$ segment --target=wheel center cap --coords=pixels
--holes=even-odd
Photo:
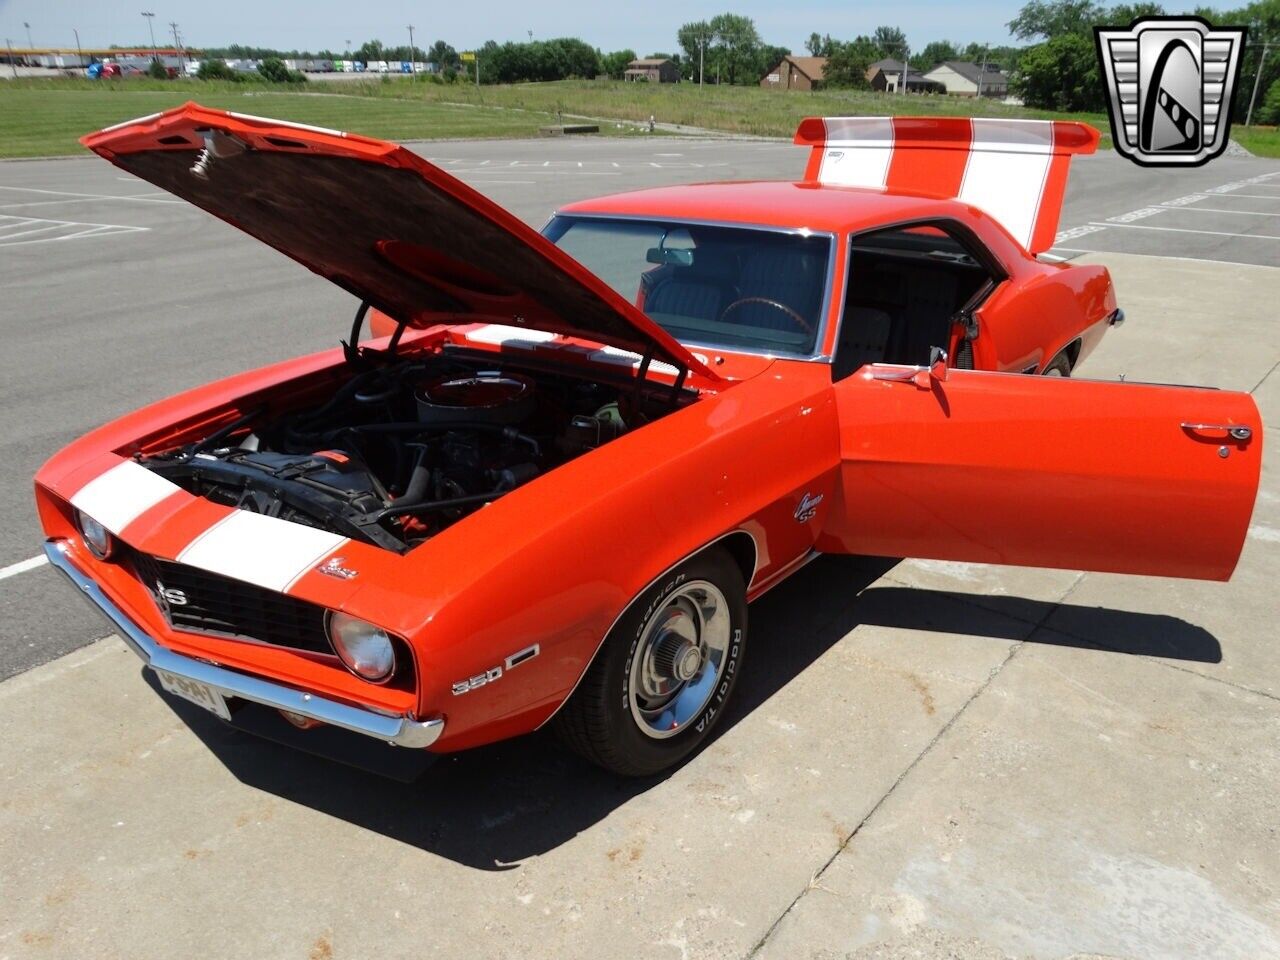
[[[685,638],[673,634],[666,637],[660,642],[655,652],[655,665],[660,673],[678,682],[686,682],[696,675],[702,664],[702,655],[696,644]]]

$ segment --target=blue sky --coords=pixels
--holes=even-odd
[[[139,11],[154,11],[158,44],[170,21],[177,21],[188,45],[222,46],[234,42],[287,49],[341,49],[348,39],[355,45],[375,37],[385,42],[408,43],[406,24],[415,25],[415,44],[442,38],[463,50],[487,40],[525,40],[532,29],[534,37],[577,36],[605,50],[631,48],[642,54],[674,51],[676,29],[684,22],[710,17],[727,9],[753,17],[765,41],[803,53],[803,44],[812,30],[847,39],[886,23],[903,28],[914,50],[935,39],[1000,43],[1011,42],[1004,24],[1016,14],[1022,3],[996,0],[904,0],[895,4],[832,0],[753,0],[626,3],[586,3],[563,0],[487,0],[477,3],[416,3],[393,0],[293,0],[277,3],[260,0],[79,0],[0,0],[0,31],[17,46],[26,46],[26,20],[35,46],[74,46],[74,27],[86,47],[147,42],[147,25]]]

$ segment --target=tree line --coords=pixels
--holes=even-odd
[[[1192,13],[1220,26],[1248,26],[1250,42],[1280,41],[1280,0],[1261,0],[1240,8],[1224,10],[1201,7],[1191,10],[1166,8],[1157,2],[1123,3],[1108,7],[1093,0],[1032,0],[1006,25],[1015,39],[1037,42],[1022,51],[1010,87],[1029,106],[1061,111],[1102,111],[1106,105],[1106,91],[1100,70],[1093,33],[1094,26],[1126,26],[1136,17]],[[1259,89],[1266,92],[1254,119],[1264,123],[1280,123],[1280,57],[1274,50],[1263,66]],[[1263,49],[1255,44],[1243,50],[1240,77],[1233,98],[1233,120],[1245,120]]]

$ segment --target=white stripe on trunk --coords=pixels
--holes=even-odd
[[[178,562],[280,592],[287,592],[294,582],[328,555],[347,542],[347,538],[328,532],[255,513],[237,510],[207,530],[181,551],[177,558]]]
[[[1026,248],[1030,245],[1040,207],[1044,187],[1052,159],[1053,139],[1052,123],[1047,121],[1006,121],[973,119],[973,144],[957,199],[978,207],[998,221]]]
[[[124,460],[87,484],[71,498],[71,504],[100,523],[113,533],[119,535],[127,525],[149,509],[180,490],[177,485],[130,460]]]
[[[879,188],[885,187],[893,153],[894,131],[892,118],[828,118],[826,122],[826,138],[818,178],[819,182],[826,184]]]

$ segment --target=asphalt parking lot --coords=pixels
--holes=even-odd
[[[1274,584],[1280,577],[1280,484],[1270,446],[1250,535],[1233,581],[1220,584],[918,561],[824,558],[752,607],[752,662],[724,731],[693,763],[659,781],[619,782],[585,767],[539,736],[448,759],[411,787],[381,781],[238,735],[148,690],[134,658],[35,556],[40,540],[30,501],[30,476],[45,457],[85,429],[144,403],[225,374],[331,344],[349,329],[351,298],[223,224],[94,159],[0,163],[0,288],[4,295],[0,451],[0,720],[8,734],[0,745],[0,957],[156,956],[361,957],[372,955],[719,957],[1280,957],[1280,664]],[[1226,157],[1193,171],[1148,171],[1107,153],[1075,162],[1056,254],[1108,264],[1129,322],[1107,336],[1083,376],[1192,383],[1254,392],[1266,429],[1279,427],[1280,162]],[[658,139],[645,141],[434,143],[417,148],[535,225],[570,199],[662,182],[799,175],[805,156],[790,144]]]

